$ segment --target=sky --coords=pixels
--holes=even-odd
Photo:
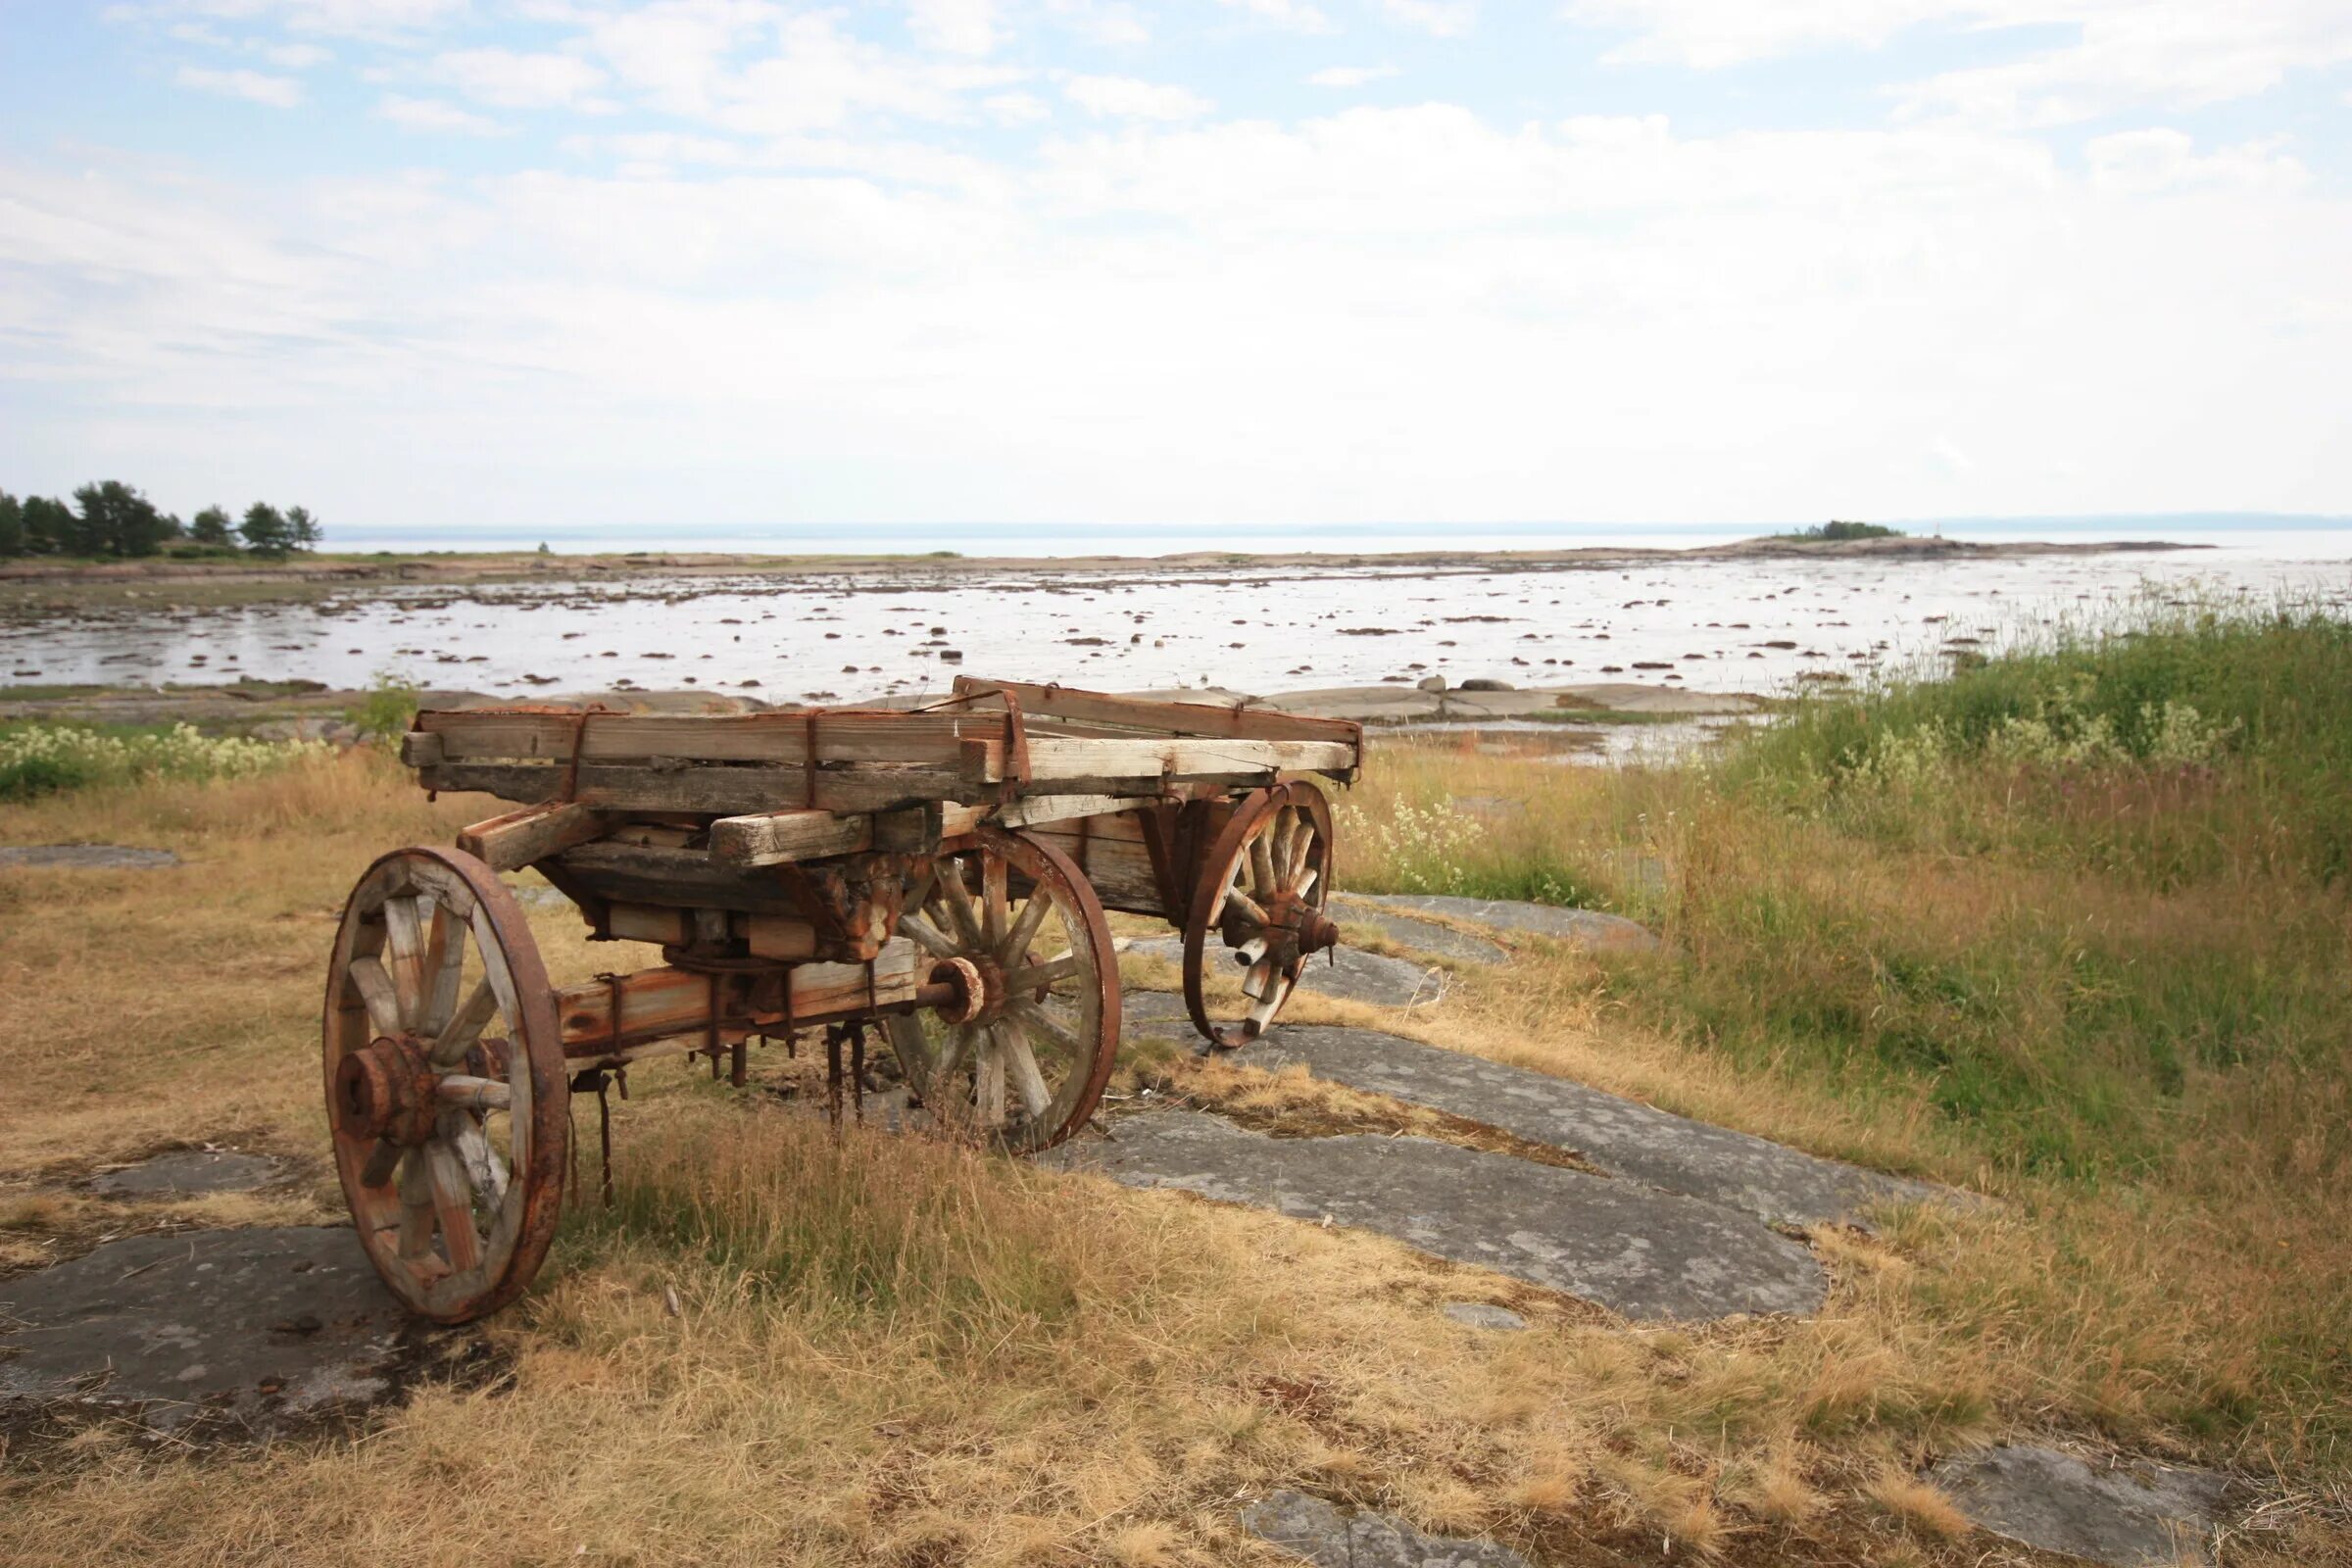
[[[0,487],[22,495],[121,476],[183,515],[210,502],[305,502],[336,532],[604,531],[639,542],[766,526],[837,527],[849,544],[923,524],[1054,525],[1136,542],[1156,529],[1228,525],[1276,550],[1287,526],[1457,528],[1601,519],[1630,525],[2192,511],[2352,512],[2352,0],[927,0],[821,5],[765,0],[142,0],[110,6],[0,0]]]

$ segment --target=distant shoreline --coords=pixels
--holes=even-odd
[[[1933,561],[2168,552],[2217,548],[2213,544],[2148,540],[1976,542],[1934,536],[1830,541],[1764,536],[1731,543],[1690,547],[1592,546],[1545,550],[1243,552],[1202,550],[1161,555],[1102,554],[1044,557],[965,556],[951,553],[798,554],[665,552],[568,554],[507,551],[297,555],[278,561],[148,559],[62,564],[21,560],[0,567],[0,595],[41,589],[130,589],[177,583],[226,589],[455,586],[716,575],[890,577],[1128,572],[1208,573],[1222,571],[1411,569],[1439,572],[1573,570],[1617,564],[1758,559]]]

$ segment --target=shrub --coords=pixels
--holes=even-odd
[[[34,724],[0,733],[0,800],[23,801],[60,792],[163,779],[191,781],[249,777],[310,758],[327,755],[333,749],[322,742],[268,742],[235,737],[207,737],[185,723],[158,732],[106,732],[94,728]]]

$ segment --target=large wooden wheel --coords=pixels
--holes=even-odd
[[[897,929],[932,956],[934,980],[955,980],[961,1001],[952,1007],[892,1016],[888,1024],[891,1041],[912,1090],[944,1128],[972,1133],[1015,1153],[1050,1149],[1085,1123],[1100,1099],[1113,1064],[1120,1023],[1120,993],[1113,943],[1100,902],[1080,871],[1061,853],[1033,839],[982,828],[969,849],[936,858],[915,877]]]
[[[1208,853],[1184,933],[1183,991],[1195,1026],[1214,1046],[1231,1050],[1246,1046],[1268,1030],[1297,984],[1308,956],[1337,944],[1337,927],[1322,913],[1329,896],[1334,839],[1330,808],[1321,791],[1305,781],[1293,781],[1254,792],[1238,807]],[[1238,1003],[1210,980],[1208,969],[1221,958],[1242,970]]]
[[[337,1171],[361,1240],[385,1284],[412,1311],[454,1324],[490,1312],[518,1295],[537,1272],[558,1225],[568,1142],[567,1082],[552,989],[517,902],[482,861],[459,851],[417,846],[393,852],[373,863],[355,886],[343,914],[327,981],[323,1026],[324,1079]]]

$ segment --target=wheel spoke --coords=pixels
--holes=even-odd
[[[1262,929],[1268,922],[1268,916],[1264,908],[1249,895],[1235,888],[1227,895],[1226,906],[1237,909],[1253,925]]]
[[[1006,983],[1007,992],[1016,996],[1029,993],[1080,972],[1081,960],[1076,953],[1068,953],[1048,961],[1030,965],[1011,974]]]
[[[510,1179],[507,1167],[481,1126],[469,1116],[461,1114],[450,1141],[473,1189],[487,1199],[492,1207],[503,1206]]]
[[[1252,891],[1260,898],[1270,898],[1275,890],[1273,860],[1267,832],[1258,832],[1250,837],[1248,848],[1248,858]]]
[[[974,1103],[977,1121],[981,1126],[994,1129],[1005,1121],[1004,1106],[1006,1069],[1005,1054],[997,1026],[992,1024],[985,1028],[985,1043],[975,1062],[974,1073]]]
[[[987,855],[982,858],[982,876],[983,934],[987,948],[994,952],[1006,937],[1008,921],[1008,864],[1002,857]]]
[[[1292,980],[1289,975],[1278,972],[1271,978],[1248,1016],[1250,1031],[1253,1037],[1263,1032],[1283,1004],[1292,989]]]
[[[1016,1000],[1007,1005],[1006,1014],[1016,1019],[1024,1029],[1034,1035],[1042,1036],[1073,1060],[1081,1059],[1084,1054],[1077,1037],[1067,1028],[1033,1003]]]
[[[1297,890],[1300,879],[1306,872],[1317,838],[1313,823],[1302,817],[1293,840],[1289,865],[1284,879],[1286,884]]]
[[[424,984],[423,969],[423,928],[418,895],[389,897],[382,907],[386,936],[383,963],[393,984],[402,1023],[413,1026],[422,1011]]]
[[[465,1271],[477,1267],[481,1259],[481,1242],[473,1220],[471,1193],[460,1155],[447,1144],[436,1140],[423,1149],[433,1213],[438,1221],[448,1261],[454,1270]]]
[[[939,891],[957,934],[967,949],[985,948],[977,910],[964,881],[961,861],[950,860],[943,865],[939,883]]]
[[[465,962],[468,922],[436,901],[427,930],[421,965],[425,983],[421,1003],[414,1026],[418,1035],[433,1036],[446,1028],[456,1009]]]
[[[379,1140],[362,1169],[360,1179],[363,1185],[370,1188],[381,1187],[390,1181],[398,1169],[404,1152],[403,1147],[386,1138]]]
[[[402,1009],[394,984],[380,960],[372,956],[353,958],[346,973],[360,993],[368,1016],[370,1027],[378,1037],[396,1036],[402,1032]]]
[[[900,917],[898,931],[915,942],[935,957],[946,958],[956,956],[958,953],[956,946],[934,928],[921,914],[906,913]]]
[[[1054,901],[1046,889],[1042,886],[1034,888],[1005,941],[997,952],[1001,962],[1011,963],[1023,956],[1047,916],[1054,909]]]
[[[397,1248],[398,1255],[405,1260],[417,1261],[432,1257],[431,1243],[434,1227],[434,1207],[424,1157],[420,1150],[407,1150],[399,1171],[399,1196],[402,1207]]]
[[[997,1025],[997,1035],[1003,1045],[1006,1070],[1012,1087],[1031,1119],[1041,1117],[1052,1102],[1053,1098],[1023,1030],[1016,1022]]]
[[[430,1061],[435,1067],[446,1068],[457,1065],[477,1041],[482,1030],[497,1013],[498,1002],[490,981],[486,978],[477,983],[446,1029],[441,1032],[430,1054]]]

